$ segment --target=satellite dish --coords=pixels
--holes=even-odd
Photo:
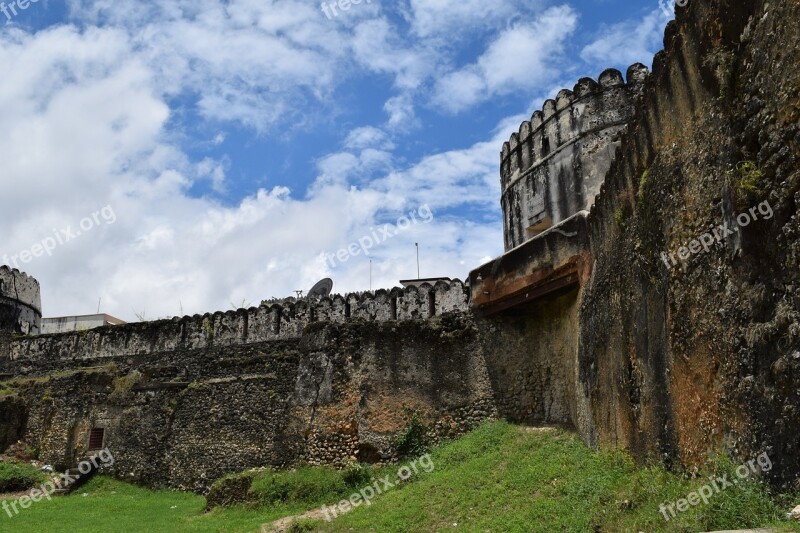
[[[309,298],[313,298],[320,299],[328,296],[331,294],[333,287],[333,280],[329,278],[325,278],[317,283],[309,292],[308,295]]]

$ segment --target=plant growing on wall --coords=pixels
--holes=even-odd
[[[644,200],[644,191],[647,185],[649,176],[649,169],[645,169],[640,179],[639,187],[638,191],[638,195],[640,202]]]
[[[737,202],[739,208],[744,208],[760,199],[764,194],[762,184],[764,173],[754,161],[746,160],[738,163],[734,169],[728,171],[728,175],[733,177],[736,184],[737,193]]]
[[[410,417],[409,422],[405,430],[395,439],[394,445],[399,455],[406,457],[415,457],[423,455],[427,450],[427,435],[428,429],[417,412],[410,412]]]
[[[206,334],[209,340],[213,340],[214,335],[214,331],[212,326],[210,322],[206,321],[207,322],[204,322],[202,327]]]

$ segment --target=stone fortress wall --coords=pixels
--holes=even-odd
[[[40,288],[37,280],[15,269],[10,269],[5,266],[0,266],[0,330],[23,335],[36,335],[40,332],[41,324],[41,307]]]
[[[287,301],[245,309],[150,322],[119,325],[63,334],[39,335],[13,340],[10,345],[9,356],[12,361],[80,358],[86,359],[165,352],[181,349],[193,349],[248,344],[267,341],[299,338],[307,325],[318,322],[342,323],[355,318],[370,321],[388,321],[423,320],[452,311],[465,311],[469,308],[467,287],[459,279],[449,283],[441,281],[432,286],[427,283],[420,287],[398,288],[358,294],[337,295],[316,300]],[[37,281],[27,277],[29,290],[35,289],[38,303],[39,288]]]
[[[505,251],[510,250],[582,210],[588,210],[599,191],[624,131],[633,114],[636,100],[649,73],[648,68],[641,64],[634,64],[627,70],[627,83],[618,70],[610,69],[603,72],[597,81],[583,77],[572,90],[562,89],[555,98],[545,101],[542,111],[535,111],[530,121],[523,122],[519,129],[503,147],[501,155],[501,202],[504,218]]]
[[[102,429],[104,445],[112,449],[116,459],[110,475],[155,487],[167,486],[204,492],[216,478],[252,467],[321,464],[343,466],[355,460],[380,463],[397,458],[393,438],[409,424],[407,412],[419,413],[428,424],[430,439],[460,435],[488,417],[496,416],[489,379],[468,311],[468,292],[464,283],[457,281],[311,300],[277,302],[250,309],[99,328],[87,331],[13,338],[0,348],[0,384],[6,393],[0,397],[0,451],[20,440],[37,449],[39,459],[64,470],[87,453],[91,431]]]

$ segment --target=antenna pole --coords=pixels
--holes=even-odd
[[[417,264],[418,278],[416,279],[421,279],[420,276],[419,256],[419,243],[415,243],[417,256]]]

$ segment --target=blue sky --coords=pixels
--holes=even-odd
[[[0,145],[1,177],[10,193],[1,197],[3,244],[0,261],[11,262],[41,280],[45,316],[90,313],[98,308],[127,320],[138,314],[152,318],[227,309],[308,288],[320,277],[333,276],[337,292],[368,289],[371,258],[374,288],[394,286],[400,278],[415,277],[414,242],[421,243],[422,275],[459,277],[502,251],[498,167],[501,144],[545,100],[584,76],[596,77],[607,67],[624,70],[637,60],[650,66],[669,18],[658,1],[578,0],[572,2],[444,0],[364,1],[328,18],[317,2],[300,0],[67,0],[41,0],[9,18],[0,13],[0,135],[8,141]],[[335,253],[424,207],[433,215],[363,251],[332,262]],[[95,217],[80,235],[35,258],[36,245],[108,207],[114,217]]]

